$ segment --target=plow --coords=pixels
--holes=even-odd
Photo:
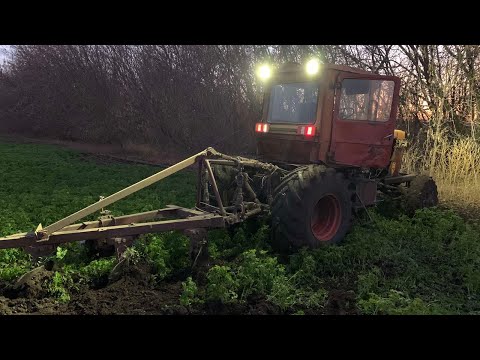
[[[192,242],[205,241],[206,229],[229,227],[259,215],[270,216],[272,246],[279,251],[289,251],[303,247],[313,248],[340,242],[349,231],[353,217],[359,211],[375,205],[383,195],[401,198],[407,212],[423,207],[435,206],[438,202],[437,188],[433,179],[428,176],[401,172],[402,156],[405,150],[405,132],[395,128],[399,96],[400,79],[393,76],[380,75],[345,66],[321,64],[311,60],[304,69],[298,63],[288,63],[278,68],[276,72],[265,66],[259,68],[259,77],[263,80],[265,91],[262,118],[254,127],[257,146],[256,154],[250,157],[230,156],[209,148],[94,203],[46,227],[41,224],[33,231],[0,238],[0,249],[23,248],[35,258],[53,252],[59,244],[84,241],[97,249],[108,248],[115,251],[118,257],[141,235],[175,230],[182,231],[191,238]],[[192,166],[196,166],[197,176],[196,204],[192,209],[168,204],[164,209],[113,217],[106,207],[171,175]],[[100,214],[97,220],[80,222],[84,218],[96,213]]]
[[[176,164],[92,204],[44,228],[40,224],[35,231],[8,236],[0,239],[0,249],[21,247],[35,257],[51,253],[60,244],[78,241],[93,241],[96,247],[109,246],[114,247],[119,257],[138,236],[149,233],[156,233],[175,230],[186,231],[196,229],[221,228],[238,223],[263,211],[268,205],[259,201],[257,195],[252,188],[249,176],[245,169],[263,170],[263,180],[268,182],[269,175],[282,170],[276,166],[251,159],[227,156],[218,152],[211,147]],[[168,205],[163,209],[115,217],[110,214],[106,207],[171,175],[193,165],[198,165],[198,174],[196,207],[192,209],[172,205]],[[229,167],[236,172],[233,198],[221,197],[214,171],[217,165],[219,170]],[[96,212],[100,212],[101,216],[97,220],[72,224]]]

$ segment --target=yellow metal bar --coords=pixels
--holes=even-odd
[[[223,216],[227,215],[224,208],[222,202],[217,185],[215,179],[212,169],[208,160],[206,161],[205,161],[207,169],[210,179],[216,198],[220,212],[221,215]]]
[[[41,232],[47,234],[51,234],[101,209],[121,199],[155,183],[177,172],[182,170],[195,163],[196,159],[200,156],[205,156],[214,151],[213,149],[209,148],[192,156],[149,177],[138,182],[113,194],[66,217],[42,229]]]

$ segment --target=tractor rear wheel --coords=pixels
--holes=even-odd
[[[333,169],[318,165],[311,165],[298,171],[274,196],[272,204],[272,244],[276,251],[284,252],[291,248],[298,248],[303,247],[316,248],[323,245],[337,243],[342,240],[350,228],[352,217],[352,197],[355,192],[349,189],[349,183],[343,174]]]
[[[405,203],[406,211],[409,215],[413,215],[417,209],[436,206],[438,203],[438,194],[437,187],[435,181],[431,177],[424,175],[418,175],[411,181],[409,186],[406,190],[405,197]]]

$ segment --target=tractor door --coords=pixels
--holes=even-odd
[[[400,80],[396,77],[390,76],[354,74],[350,73],[340,73],[337,78],[331,140],[329,155],[334,164],[376,168],[383,168],[388,166],[391,156],[394,138],[393,137],[397,113]]]

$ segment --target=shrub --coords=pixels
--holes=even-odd
[[[183,290],[181,295],[180,296],[180,304],[184,306],[190,306],[193,304],[197,303],[201,303],[203,301],[199,298],[198,289],[198,288],[196,284],[192,279],[191,277],[188,277],[186,281],[182,283],[182,288]]]
[[[70,296],[69,289],[76,289],[77,287],[74,281],[72,276],[75,271],[71,268],[67,266],[62,269],[61,273],[60,271],[55,271],[54,275],[47,285],[47,290],[49,294],[61,302],[66,302],[70,301]]]
[[[236,301],[237,297],[238,283],[232,274],[229,266],[223,266],[216,265],[209,269],[207,276],[207,283],[206,290],[207,300],[215,301],[219,301],[223,303],[230,303]]]
[[[140,256],[146,259],[147,263],[151,265],[152,269],[158,280],[162,280],[170,275],[175,271],[182,269],[189,266],[189,238],[177,232],[171,232],[155,235],[148,235],[136,243],[135,248],[138,252]]]
[[[268,300],[280,307],[281,310],[284,311],[290,308],[298,303],[298,296],[297,291],[293,285],[289,282],[285,276],[277,276],[273,281],[273,285],[270,293],[267,297]]]
[[[278,264],[276,257],[266,256],[267,252],[263,250],[258,251],[253,249],[242,253],[239,259],[239,264],[236,269],[238,282],[241,294],[240,299],[243,300],[252,294],[259,295],[268,295],[272,289],[274,281],[279,277],[283,277],[285,270],[283,265]]]

